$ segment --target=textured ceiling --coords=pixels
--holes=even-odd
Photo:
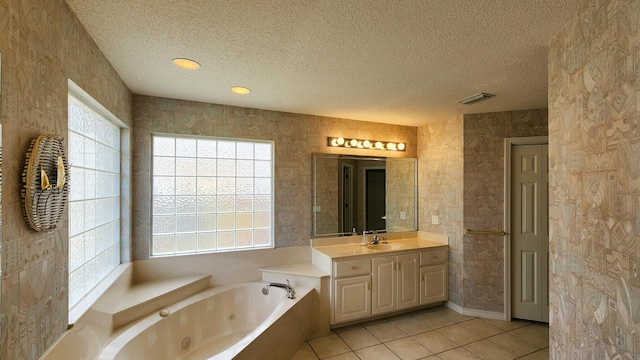
[[[550,40],[577,10],[581,0],[282,0],[242,1],[222,0],[66,0],[69,5],[133,93],[256,108],[407,125],[420,125],[454,115],[547,107],[547,51]],[[202,64],[201,70],[190,72],[175,67],[170,60],[176,57],[188,57]],[[460,105],[455,101],[479,92],[493,93],[496,97],[474,105]],[[228,89],[237,85],[246,86],[254,91],[248,96],[235,95]]]

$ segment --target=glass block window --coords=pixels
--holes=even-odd
[[[120,129],[98,111],[70,93],[68,99],[68,148],[71,176],[68,213],[69,219],[69,308],[71,308],[114,269],[120,262]]]
[[[152,255],[170,255],[184,253],[223,251],[268,247],[273,247],[273,142],[214,138],[153,135],[152,154]]]

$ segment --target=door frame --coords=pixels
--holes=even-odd
[[[386,166],[372,165],[374,166],[364,166],[362,169],[362,195],[363,195],[361,200],[362,208],[362,217],[363,215],[362,222],[364,231],[368,231],[367,216],[367,171],[370,170],[386,170]],[[385,182],[385,201],[386,199],[386,180]],[[385,213],[386,215],[386,208]]]
[[[355,228],[354,214],[355,210],[354,191],[355,188],[354,183],[354,165],[343,162],[341,165],[341,173],[340,218],[340,228],[341,232],[352,232],[352,228]],[[349,176],[347,184],[348,198],[349,199],[345,199],[345,180],[344,177],[346,168],[349,172]],[[346,200],[349,206],[348,214],[345,214],[345,200]],[[348,221],[350,224],[349,228],[345,226],[345,218],[348,218]]]
[[[548,145],[548,136],[537,136],[535,137],[523,137],[505,138],[504,147],[504,228],[506,233],[504,237],[504,321],[511,321],[512,317],[511,290],[512,279],[511,275],[511,226],[511,175],[512,169],[511,165],[512,155],[512,146],[529,145]]]

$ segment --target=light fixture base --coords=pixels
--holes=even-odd
[[[468,97],[457,101],[457,102],[462,104],[469,105],[477,103],[488,99],[495,96],[495,95],[487,93],[479,93]]]

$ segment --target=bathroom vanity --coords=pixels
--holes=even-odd
[[[315,266],[331,275],[329,296],[330,316],[331,325],[337,325],[442,302],[448,300],[448,246],[441,236],[435,235],[426,238],[418,238],[417,233],[410,233],[412,237],[400,234],[388,234],[388,243],[362,246],[361,236],[356,236],[327,239],[313,239],[312,244],[312,261]]]

